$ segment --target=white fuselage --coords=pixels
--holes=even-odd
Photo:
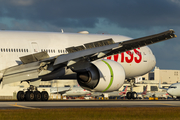
[[[172,96],[175,96],[180,97],[180,83],[176,83],[171,85],[170,85],[168,89],[167,88],[167,93]]]
[[[6,31],[0,31],[0,70],[2,70],[19,64],[20,62],[19,56],[20,57],[38,52],[45,51],[47,51],[50,57],[62,54],[66,54],[65,48],[69,47],[82,45],[86,43],[102,40],[112,38],[115,42],[119,42],[129,40],[132,38],[118,35],[109,35],[89,34],[71,33],[45,32],[28,32]],[[114,60],[120,63],[123,67],[125,71],[126,78],[132,78],[138,76],[140,76],[150,71],[155,67],[156,61],[154,56],[152,52],[149,47],[145,46],[145,47],[138,48],[134,50],[129,51],[116,55],[114,55],[110,57],[107,58],[113,60]]]

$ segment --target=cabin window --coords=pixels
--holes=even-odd
[[[1,52],[3,52],[3,49],[1,47]]]

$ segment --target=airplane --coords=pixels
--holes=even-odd
[[[76,97],[84,96],[90,93],[91,92],[84,89],[80,88],[82,87],[76,86],[74,87],[57,87],[59,88],[54,87],[50,89],[50,93],[53,94],[61,94],[61,96]]]
[[[167,92],[155,92],[154,95],[154,97],[158,97],[158,99],[167,99],[169,95]]]
[[[126,95],[128,86],[125,86],[123,90],[121,92],[117,91],[110,92],[109,91],[108,96],[113,98],[116,97],[125,97]]]
[[[147,93],[147,84],[146,86],[143,91],[144,92],[137,93],[138,98],[143,98]]]
[[[167,88],[161,88],[160,85],[160,81],[159,84],[159,89],[163,89],[167,91],[168,95],[172,96],[172,98],[175,97],[179,99],[180,97],[180,83],[176,83],[172,84]]]
[[[127,89],[128,86],[123,87],[125,88],[117,95],[123,96],[121,95],[126,95]]]
[[[165,92],[152,92],[154,93],[150,92],[147,92],[147,84],[143,92],[141,93],[137,93],[138,97],[138,98],[151,97],[165,98],[167,98],[168,94]],[[159,89],[163,89],[165,88],[161,88]]]
[[[146,95],[147,93],[147,86],[148,86],[147,84],[143,92],[139,94],[143,95]]]
[[[16,31],[0,31],[0,83],[2,87],[6,84],[17,82],[27,82],[29,86],[26,91],[18,91],[17,96],[17,101],[34,101],[32,100],[41,101],[48,101],[49,96],[46,90],[41,92],[37,89],[41,81],[49,81],[55,79],[77,79],[78,84],[84,89],[91,91],[102,92],[109,92],[118,90],[123,84],[126,79],[132,79],[135,77],[143,75],[150,71],[155,67],[156,61],[155,57],[150,49],[147,45],[153,44],[158,42],[177,37],[174,33],[174,30],[170,29],[170,30],[157,34],[135,39],[128,37],[119,35],[91,34],[76,33],[42,32]],[[137,96],[136,93],[131,91],[127,94],[134,98]]]

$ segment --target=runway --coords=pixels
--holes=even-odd
[[[132,101],[134,100],[127,101],[129,100],[121,101],[111,101],[107,100],[99,101],[88,101],[76,100],[72,101],[73,100],[69,101],[48,101],[44,102],[40,101],[36,102],[36,101],[29,102],[25,101],[24,102],[14,101],[0,101],[0,109],[45,109],[62,108],[84,108],[101,107],[180,107],[180,101],[174,101],[172,100],[168,101],[162,100],[164,101],[151,101],[147,100],[143,101],[142,100]]]

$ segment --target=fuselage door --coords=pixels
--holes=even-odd
[[[32,49],[32,53],[35,53],[40,52],[39,49],[37,42],[31,42]]]

